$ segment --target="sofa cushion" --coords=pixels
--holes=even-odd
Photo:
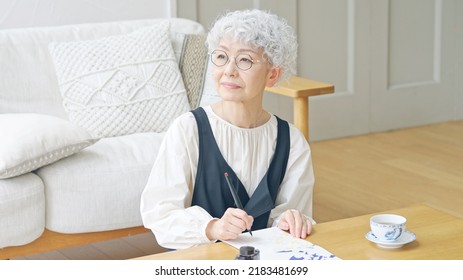
[[[145,19],[138,20],[107,22],[69,25],[63,26],[5,29],[0,29],[0,93],[1,97],[0,108],[0,113],[16,113],[21,112],[49,114],[67,119],[67,115],[64,110],[53,63],[49,53],[48,46],[50,42],[61,42],[81,40],[92,40],[112,35],[126,34],[138,29],[156,24],[165,19]],[[178,32],[193,34],[204,34],[206,29],[200,24],[190,20],[179,18],[169,18],[171,36]]]
[[[206,37],[205,35],[177,33],[172,39],[175,54],[179,63],[179,67],[183,78],[191,108],[204,107],[220,101],[221,99],[216,90],[213,79],[212,62],[210,61],[207,48],[205,44]]]
[[[212,69],[213,65],[209,58],[206,67],[205,72],[205,76],[202,90],[201,95],[200,103],[199,106],[204,107],[215,103],[220,101],[221,99],[216,89],[213,78],[213,74]]]
[[[186,90],[189,103],[191,108],[198,108],[204,87],[205,76],[208,57],[207,48],[205,44],[206,36],[202,35],[192,34],[176,33],[176,35],[172,41],[174,49],[179,65],[180,70]]]
[[[1,215],[0,222],[0,248],[12,246],[20,246],[31,242],[39,237],[43,233],[45,225],[45,208],[44,187],[42,182],[39,177],[32,173],[28,173],[21,176],[8,179],[4,179],[0,180],[0,211]]]
[[[123,135],[141,132],[164,132],[176,117],[190,109],[183,82],[172,47],[170,36],[170,22],[166,20],[157,24],[137,30],[127,34],[110,36],[93,40],[51,43],[50,52],[54,61],[65,109],[71,121],[88,129],[95,137],[106,137]]]
[[[2,134],[1,138],[0,153],[0,178],[7,178],[21,175],[53,162],[77,152],[86,147],[96,142],[87,131],[66,120],[52,116],[40,114],[0,114],[0,130]]]
[[[141,133],[129,135],[102,139],[90,147],[74,155],[42,168],[36,171],[43,181],[45,186],[46,202],[46,227],[51,230],[64,233],[78,233],[110,230],[143,225],[139,209],[141,193],[145,186],[164,134],[160,133]]]

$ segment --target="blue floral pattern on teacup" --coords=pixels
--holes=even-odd
[[[402,228],[395,228],[394,230],[390,231],[389,231],[385,234],[385,238],[388,240],[396,240],[402,233]]]

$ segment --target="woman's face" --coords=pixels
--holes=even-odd
[[[223,39],[217,48],[216,59],[225,62],[228,55],[228,62],[222,66],[218,66],[214,65],[213,72],[215,85],[219,94],[224,101],[249,102],[262,102],[263,93],[266,86],[273,86],[279,77],[281,70],[270,65],[263,55],[263,50],[250,47],[241,43],[227,39]],[[249,69],[245,70],[239,68],[237,63],[243,68],[247,68],[245,65],[251,63],[252,65]],[[253,61],[252,63],[248,59]]]

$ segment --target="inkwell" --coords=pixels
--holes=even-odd
[[[239,251],[239,255],[236,256],[235,260],[259,260],[260,258],[260,251],[251,246],[241,246]]]

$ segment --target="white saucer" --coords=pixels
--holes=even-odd
[[[413,233],[409,231],[404,231],[400,237],[396,240],[387,242],[388,241],[380,241],[371,231],[366,234],[365,233],[365,238],[374,243],[379,247],[389,249],[399,248],[406,244],[410,243],[416,239],[416,235]]]

